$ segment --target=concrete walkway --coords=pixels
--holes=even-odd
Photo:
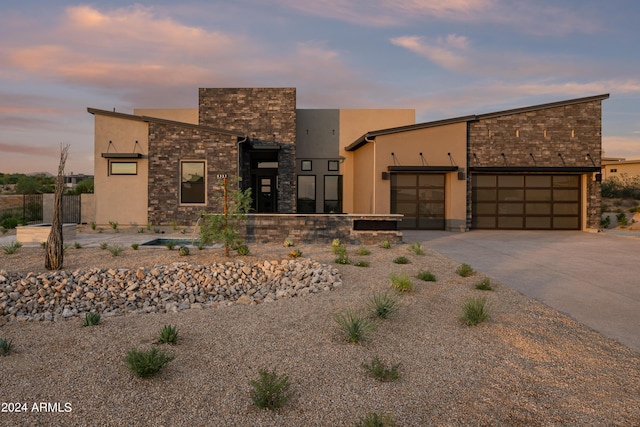
[[[624,232],[616,233],[591,233],[567,231],[500,231],[476,230],[466,233],[457,233],[434,231],[404,231],[404,242],[422,242],[428,247],[457,261],[466,263],[476,269],[521,292],[542,302],[613,339],[640,352],[640,234]]]

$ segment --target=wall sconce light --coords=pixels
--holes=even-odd
[[[543,131],[543,134],[544,138],[547,138],[547,131],[546,127]]]
[[[595,167],[596,165],[590,154],[591,153],[587,153],[585,157],[585,160],[590,160],[593,166]]]
[[[571,138],[574,138],[575,136],[575,129],[572,129],[571,132]]]
[[[515,132],[516,139],[517,138],[521,137],[520,136],[520,132],[518,128],[517,128]]]
[[[458,180],[462,181],[466,180],[466,175],[464,169],[464,168],[459,167],[458,170]]]

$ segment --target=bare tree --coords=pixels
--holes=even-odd
[[[54,209],[51,230],[47,241],[46,250],[45,268],[48,270],[60,270],[63,266],[64,248],[63,235],[62,231],[63,227],[63,217],[62,206],[64,186],[64,170],[66,161],[68,154],[69,145],[61,145],[60,161],[56,181],[55,188]]]

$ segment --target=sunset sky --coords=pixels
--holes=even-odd
[[[85,109],[89,107],[132,113],[133,108],[198,108],[198,87],[297,87],[297,108],[415,108],[418,122],[489,112],[610,92],[611,98],[603,102],[603,143],[606,155],[640,159],[640,4],[637,0],[241,0],[225,1],[206,0],[108,1],[24,0],[2,4],[0,19],[0,173],[56,172],[61,144],[71,144],[66,172],[93,173],[93,117]]]

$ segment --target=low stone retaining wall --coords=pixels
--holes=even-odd
[[[101,313],[107,316],[128,313],[175,312],[185,309],[198,309],[215,306],[268,303],[281,299],[302,296],[331,290],[342,285],[342,279],[337,269],[311,260],[285,260],[281,262],[269,262],[247,265],[241,262],[206,265],[194,265],[182,262],[164,266],[160,265],[152,268],[124,269],[98,269],[50,272],[41,274],[18,274],[0,270],[0,317],[9,320],[56,320],[79,316],[90,311]]]
[[[248,214],[246,224],[246,229],[241,230],[247,242],[258,242],[262,243],[275,242],[281,242],[290,237],[295,241],[309,243],[329,243],[336,238],[352,244],[372,244],[379,243],[384,240],[388,240],[392,243],[402,242],[402,233],[397,230],[396,223],[402,219],[402,215],[317,214]],[[378,230],[354,230],[354,221],[366,222],[387,223],[394,229]]]

